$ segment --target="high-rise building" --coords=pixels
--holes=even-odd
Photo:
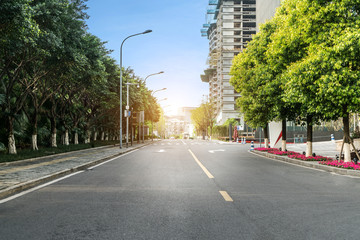
[[[205,74],[201,76],[202,82],[209,82],[209,98],[215,102],[217,107],[217,123],[221,124],[230,118],[241,118],[239,111],[236,106],[236,99],[240,96],[230,84],[230,76],[229,74],[234,56],[245,49],[248,42],[252,40],[252,35],[256,33],[256,0],[209,0],[207,12],[207,22],[203,25],[203,29],[201,30],[202,36],[207,37],[209,41],[209,54],[207,62],[210,68],[204,70]]]
[[[259,31],[259,29],[260,25],[264,23],[274,17],[276,10],[280,5],[280,1],[282,0],[257,0],[256,5],[256,11],[257,15],[256,19],[257,31]]]

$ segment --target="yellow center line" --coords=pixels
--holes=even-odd
[[[225,200],[225,201],[232,202],[233,202],[233,200],[230,196],[226,191],[219,191],[219,192],[223,197]]]
[[[188,149],[191,154],[192,155],[194,159],[201,168],[209,178],[214,178],[214,177],[205,167],[197,158],[194,154],[190,149]]]
[[[29,169],[36,168],[42,166],[49,165],[65,161],[70,160],[75,158],[77,157],[67,157],[69,158],[64,158],[56,160],[55,160],[48,162],[41,163],[27,166],[18,167],[6,170],[4,170],[0,171],[0,174],[12,173],[14,172],[21,171]]]

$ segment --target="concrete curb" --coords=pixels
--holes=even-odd
[[[321,170],[328,172],[332,172],[341,175],[345,175],[357,177],[360,177],[360,171],[356,170],[345,169],[334,167],[319,164],[318,162],[309,162],[290,158],[286,156],[281,156],[264,152],[254,150],[249,152],[252,153],[256,155],[263,156],[268,158],[290,163],[298,165]]]
[[[111,159],[136,150],[146,146],[149,145],[153,144],[155,142],[150,142],[137,147],[134,147],[123,152],[112,155],[105,158],[86,163],[70,169],[66,169],[46,176],[15,185],[11,187],[4,189],[0,191],[0,199],[2,199],[29,189],[42,184],[56,179],[70,174],[76,172],[81,171]]]

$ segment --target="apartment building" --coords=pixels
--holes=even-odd
[[[230,84],[230,77],[229,73],[231,68],[233,57],[245,49],[248,42],[252,40],[252,35],[256,33],[256,0],[209,0],[206,16],[208,21],[203,25],[201,32],[202,36],[207,37],[209,41],[209,55],[207,61],[208,67],[201,76],[202,81],[209,83],[209,97],[216,103],[217,109],[217,124],[223,124],[228,118],[235,118],[240,119],[242,118],[236,106],[236,99],[240,96]]]
[[[257,16],[256,19],[257,32],[259,31],[260,25],[264,23],[274,17],[276,10],[280,5],[280,1],[282,0],[257,0],[256,5]]]

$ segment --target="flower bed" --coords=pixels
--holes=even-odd
[[[335,167],[347,169],[360,170],[360,164],[356,164],[352,162],[347,162],[335,160],[332,160],[328,161],[323,161],[318,163],[320,164]]]
[[[280,151],[279,149],[275,148],[255,148],[255,150],[265,152],[276,155],[288,156],[289,158],[296,159],[304,161],[318,161],[319,164],[325,165],[333,167],[356,170],[360,170],[360,163],[356,164],[353,162],[347,162],[335,160],[334,159],[322,156],[311,156],[307,157],[304,155],[296,152],[290,151]]]
[[[286,155],[291,158],[306,161],[329,161],[333,160],[333,159],[322,156],[312,156],[306,157],[305,155],[292,151],[280,151],[279,149],[275,148],[255,148],[255,150],[261,151],[265,151],[271,154],[286,156]]]
[[[318,162],[326,161],[330,161],[334,159],[332,159],[327,157],[319,156],[312,156],[306,157],[305,155],[301,154],[295,154],[297,155],[292,155],[288,157],[293,158],[305,161],[320,161]]]

